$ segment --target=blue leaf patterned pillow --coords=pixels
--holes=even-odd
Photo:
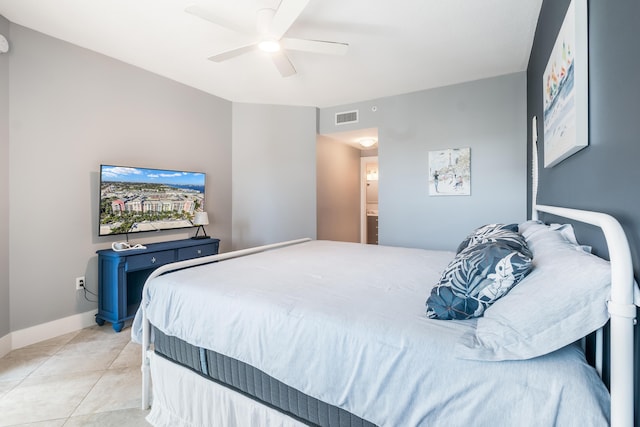
[[[513,249],[521,252],[532,259],[533,256],[526,243],[525,239],[518,231],[518,224],[512,224],[507,225],[503,224],[489,224],[474,230],[458,247],[457,252],[458,254],[479,244],[491,242],[500,242],[505,244]]]
[[[472,232],[461,242],[456,251],[456,253],[460,253],[469,246],[473,246],[478,243],[481,243],[486,240],[487,237],[499,231],[506,230],[514,232],[518,232],[518,224],[487,224],[477,228]]]
[[[469,247],[457,255],[444,271],[440,280],[432,290],[426,304],[428,317],[446,320],[455,319],[466,319],[482,316],[485,309],[498,299],[504,295],[530,272],[532,267],[532,257],[525,243],[524,251],[515,249],[509,244],[502,241],[489,241]]]

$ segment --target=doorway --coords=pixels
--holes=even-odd
[[[379,177],[378,156],[368,156],[366,157],[361,157],[361,232],[361,243],[372,244],[378,244],[378,187]]]
[[[376,128],[365,129],[327,134],[318,134],[316,147],[317,223],[317,238],[323,240],[331,240],[363,243],[367,242],[367,217],[366,178],[363,174],[362,158],[378,157],[378,146],[377,142],[378,132]],[[377,204],[377,181],[370,180],[369,192],[376,194],[376,201],[371,200],[371,204]],[[372,145],[362,145],[372,141]],[[377,213],[377,205],[374,212]]]

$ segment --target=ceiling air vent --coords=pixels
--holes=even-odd
[[[335,118],[335,124],[338,125],[354,123],[358,123],[358,110],[354,110],[352,111],[336,113]]]

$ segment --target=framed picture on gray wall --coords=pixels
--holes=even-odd
[[[543,114],[544,136],[544,168],[552,167],[588,145],[588,47],[587,0],[572,0],[568,8],[543,75]]]
[[[429,196],[437,196],[470,195],[470,148],[457,148],[429,152]]]

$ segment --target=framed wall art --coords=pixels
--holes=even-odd
[[[587,0],[572,0],[569,6],[543,74],[543,115],[544,137],[544,167],[550,168],[588,145],[588,31]]]
[[[429,196],[470,195],[470,189],[471,185],[470,178],[470,148],[460,148],[456,149],[448,149],[429,152]]]

